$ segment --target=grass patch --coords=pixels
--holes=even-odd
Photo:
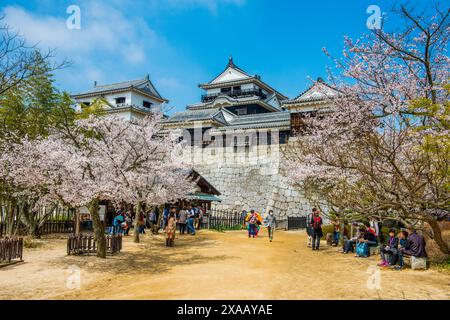
[[[241,224],[237,225],[228,227],[220,226],[216,226],[209,229],[210,230],[219,232],[232,231],[236,231],[241,230],[243,229]]]
[[[26,237],[28,238],[24,238],[23,243],[24,248],[38,248],[43,246],[44,244],[44,243],[38,240],[30,238]]]

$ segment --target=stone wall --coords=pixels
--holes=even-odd
[[[261,146],[238,147],[236,151],[233,147],[215,147],[203,148],[195,147],[186,149],[185,155],[193,164],[194,168],[222,193],[221,197],[223,201],[212,206],[218,209],[247,210],[255,209],[261,213],[272,208],[278,219],[285,219],[289,216],[302,216],[310,212],[311,206],[306,199],[289,185],[280,168],[280,150],[279,145]]]

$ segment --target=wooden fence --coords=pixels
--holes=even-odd
[[[11,263],[11,261],[17,259],[22,262],[23,248],[23,239],[21,238],[6,238],[4,239],[0,239],[0,263]]]
[[[209,210],[207,218],[207,223],[205,227],[212,229],[237,229],[243,225],[243,218],[241,218],[241,213],[237,212],[221,210]]]
[[[73,235],[69,236],[67,243],[67,254],[96,254],[97,250],[96,242],[93,234],[81,234],[77,236]],[[107,235],[106,240],[107,254],[114,254],[121,251],[122,247],[122,235]]]
[[[75,228],[74,225],[74,221],[70,220],[66,221],[62,221],[58,220],[57,221],[49,220],[44,223],[38,230],[38,234],[41,235],[56,233],[74,233]],[[16,230],[16,234],[21,235],[27,235],[27,228],[23,223],[18,221],[13,221],[13,230]],[[6,234],[6,230],[7,228],[6,223],[0,223],[0,239]]]

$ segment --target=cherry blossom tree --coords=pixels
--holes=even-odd
[[[418,15],[404,5],[397,12],[405,21],[404,30],[398,34],[378,30],[355,41],[346,37],[343,58],[335,59],[325,50],[335,63],[339,73],[330,73],[330,82],[339,92],[338,96],[330,100],[332,107],[320,110],[313,115],[305,116],[303,134],[293,141],[285,156],[286,171],[292,183],[304,191],[314,191],[317,199],[322,199],[331,210],[342,212],[350,212],[370,218],[399,220],[407,226],[424,229],[434,239],[442,252],[449,255],[449,245],[442,237],[439,220],[449,216],[449,144],[448,140],[449,128],[449,92],[445,88],[450,78],[450,59],[446,52],[450,28],[449,20],[450,9],[442,10],[436,7],[432,16]]]
[[[87,206],[91,214],[98,248],[97,255],[103,259],[106,255],[106,241],[99,213],[99,201],[104,200],[132,203],[139,208],[143,204],[158,204],[184,197],[195,189],[195,183],[187,178],[188,167],[181,161],[179,140],[175,133],[165,134],[160,130],[161,115],[155,114],[140,121],[132,122],[116,117],[91,117],[76,122],[76,126],[66,132],[58,131],[45,138],[32,141],[25,139],[4,155],[2,160],[8,164],[8,176],[26,193],[40,192],[39,202],[43,205],[60,201],[73,207]],[[139,236],[136,228],[135,240],[139,242]]]

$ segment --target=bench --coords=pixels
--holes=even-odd
[[[370,256],[378,255],[380,252],[379,246],[378,245],[376,246],[369,246],[369,250]]]

